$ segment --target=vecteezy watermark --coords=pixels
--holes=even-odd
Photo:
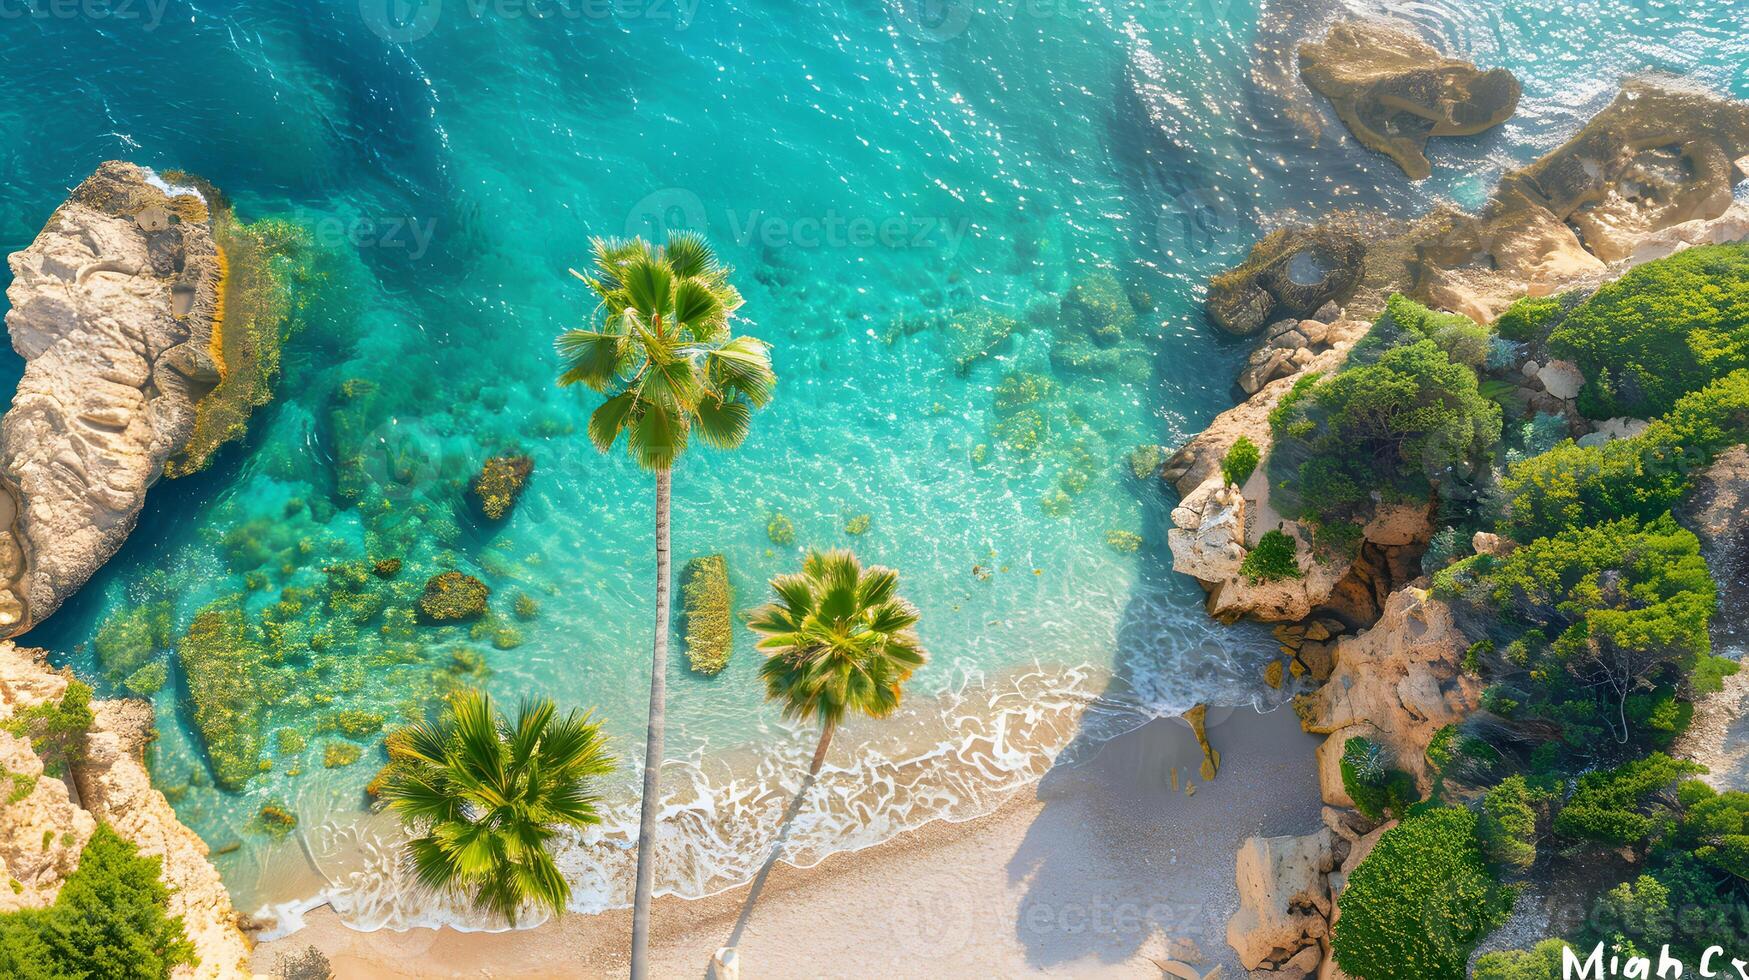
[[[1160,249],[1176,258],[1205,255],[1237,230],[1234,203],[1217,189],[1210,187],[1195,187],[1179,193],[1162,207],[1156,225],[1156,242]]]
[[[476,21],[492,18],[510,20],[522,19],[565,22],[650,21],[671,24],[677,31],[689,28],[695,18],[700,0],[448,0],[448,9],[452,14]],[[359,0],[360,14],[371,31],[390,43],[403,44],[420,40],[432,32],[446,13],[445,0]]]
[[[1672,980],[1691,975],[1706,978],[1735,976],[1741,980],[1749,980],[1749,961],[1738,958],[1724,959],[1728,955],[1721,946],[1711,946],[1705,950],[1694,974],[1688,974],[1683,963],[1671,956],[1668,944],[1662,947],[1656,960],[1643,955],[1623,955],[1617,950],[1607,950],[1605,943],[1599,942],[1582,962],[1572,946],[1562,947],[1562,980],[1606,980],[1610,978],[1632,978],[1636,980],[1649,980],[1653,977]]]
[[[342,217],[333,215],[310,216],[301,210],[294,212],[293,221],[309,229],[314,243],[325,248],[351,247],[357,249],[402,250],[413,262],[421,259],[429,248],[437,228],[437,219],[407,215]]]
[[[23,20],[81,20],[136,23],[145,31],[154,31],[162,22],[169,0],[0,0],[0,21]]]
[[[744,211],[728,207],[715,214],[696,193],[680,188],[668,188],[646,195],[628,212],[624,235],[660,240],[675,231],[688,230],[731,241],[742,247],[821,249],[871,249],[888,250],[931,249],[955,253],[970,230],[970,218],[904,214],[867,215],[847,214],[830,207],[818,214],[781,214],[758,209]]]

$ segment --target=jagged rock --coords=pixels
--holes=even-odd
[[[1388,547],[1401,546],[1427,542],[1432,535],[1431,514],[1428,506],[1401,504],[1381,504],[1376,509],[1374,515],[1363,527],[1363,538],[1375,544]]]
[[[1281,318],[1308,318],[1329,301],[1344,302],[1361,277],[1366,250],[1360,231],[1333,223],[1312,227],[1293,227],[1276,230],[1255,245],[1243,264],[1210,280],[1206,307],[1212,321],[1231,334],[1248,335]]]
[[[1550,396],[1564,401],[1576,398],[1585,381],[1583,374],[1574,362],[1562,360],[1551,360],[1538,370],[1536,377]]]
[[[1218,476],[1208,480],[1184,499],[1171,513],[1174,526],[1168,530],[1168,543],[1172,556],[1174,570],[1207,583],[1217,583],[1236,576],[1245,554],[1245,502],[1239,488],[1229,486]]]
[[[1364,146],[1390,157],[1415,181],[1431,176],[1431,166],[1424,152],[1429,137],[1472,135],[1503,123],[1517,109],[1521,86],[1507,69],[1481,70],[1471,63],[1442,56],[1438,50],[1413,35],[1374,21],[1345,21],[1334,24],[1323,42],[1307,42],[1298,49],[1301,74],[1308,85],[1330,100],[1341,120]]]
[[[1585,434],[1575,441],[1581,446],[1590,447],[1602,445],[1611,441],[1635,437],[1644,432],[1650,424],[1645,420],[1622,417],[1615,417],[1597,423],[1592,432]]]
[[[28,741],[0,731],[0,762],[10,772],[38,776],[28,797],[0,808],[0,871],[19,883],[19,889],[0,889],[0,911],[51,903],[65,877],[77,868],[79,853],[100,820],[137,846],[141,854],[162,857],[161,879],[170,887],[169,912],[180,917],[200,961],[197,968],[179,967],[173,977],[225,978],[250,976],[248,943],[236,926],[237,914],[201,839],[179,822],[163,794],[154,788],[141,760],[144,742],[152,733],[151,707],[140,701],[93,701],[94,723],[85,740],[83,757],[70,774],[79,799],[75,803],[63,779],[40,776],[43,767]],[[68,674],[50,670],[43,661],[47,653],[0,641],[0,722],[27,707],[59,699],[67,688]]]
[[[1510,552],[1514,543],[1494,533],[1483,531],[1478,531],[1473,534],[1471,543],[1473,551],[1478,554],[1501,556]]]
[[[1358,635],[1341,637],[1333,652],[1334,666],[1329,680],[1316,692],[1295,699],[1306,732],[1329,735],[1318,751],[1323,800],[1335,806],[1353,806],[1342,786],[1338,761],[1347,738],[1360,734],[1387,748],[1396,766],[1410,773],[1424,792],[1431,788],[1424,752],[1435,733],[1444,725],[1459,722],[1478,707],[1481,683],[1463,672],[1460,665],[1469,644],[1454,623],[1450,608],[1412,585],[1391,594],[1376,625]]]
[[[128,163],[108,162],[74,190],[27,249],[8,257],[13,277],[5,320],[14,350],[27,362],[11,406],[0,423],[0,486],[8,500],[0,530],[13,532],[26,560],[23,574],[0,585],[0,636],[16,635],[48,616],[121,546],[137,519],[147,490],[161,475],[167,459],[186,445],[195,423],[195,403],[212,389],[213,372],[189,370],[210,344],[221,271],[204,201],[192,196],[168,197],[144,170]],[[134,219],[151,207],[179,217],[175,223]]]
[[[1240,907],[1228,921],[1227,940],[1247,970],[1271,972],[1284,977],[1305,977],[1315,970],[1323,955],[1320,943],[1326,938],[1332,906],[1327,876],[1336,866],[1333,849],[1335,839],[1331,829],[1322,828],[1309,835],[1245,839],[1238,852],[1235,866]]]

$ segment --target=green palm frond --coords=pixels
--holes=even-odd
[[[687,448],[690,433],[696,426],[702,441],[716,449],[739,446],[750,426],[752,411],[770,403],[776,382],[767,345],[753,337],[733,336],[731,328],[743,298],[728,280],[729,274],[700,235],[677,232],[659,249],[640,239],[591,239],[592,271],[574,273],[600,300],[589,327],[563,332],[555,344],[561,361],[560,385],[583,384],[608,396],[589,421],[589,438],[600,451],[608,451],[625,432],[633,457],[646,469],[670,469]]]
[[[759,670],[769,699],[780,701],[784,716],[836,726],[849,712],[883,718],[899,706],[903,685],[928,658],[912,629],[919,620],[915,608],[897,595],[898,573],[880,566],[864,567],[849,551],[809,552],[801,573],[779,576],[771,582],[776,599],[751,613],[748,626],[761,637],[757,645],[768,657]]]
[[[477,908],[500,915],[513,924],[521,911],[530,905],[561,912],[570,891],[548,850],[558,829],[599,823],[599,796],[590,788],[593,780],[613,770],[598,724],[574,710],[561,718],[550,699],[528,699],[520,704],[513,720],[495,713],[487,695],[475,690],[457,695],[437,723],[411,726],[398,740],[407,749],[383,796],[415,833],[406,850],[418,882],[425,888],[470,896]]]

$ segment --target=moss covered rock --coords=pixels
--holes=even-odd
[[[470,491],[483,514],[490,520],[500,520],[509,512],[522,492],[533,469],[533,460],[527,455],[507,454],[492,457],[486,461],[470,486]]]
[[[453,570],[431,577],[418,601],[418,608],[422,617],[430,621],[441,623],[474,620],[485,614],[490,590],[483,582],[472,576]]]
[[[240,604],[234,600],[222,600],[201,610],[177,648],[193,707],[193,712],[217,786],[229,789],[240,789],[260,768],[261,737],[260,732],[264,703],[270,693],[264,684],[266,656],[260,642],[251,636]]]
[[[733,649],[732,594],[725,558],[720,553],[692,559],[685,567],[682,586],[685,621],[685,649],[693,670],[706,674],[716,674],[727,664]]]

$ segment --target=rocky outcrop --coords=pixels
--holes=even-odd
[[[213,355],[213,322],[219,299],[222,260],[213,239],[206,204],[193,190],[169,195],[152,173],[127,163],[109,162],[76,188],[26,250],[11,254],[6,323],[14,350],[27,362],[10,409],[0,424],[0,635],[15,635],[48,616],[121,546],[136,520],[146,493],[193,432],[196,403],[219,383],[221,367]]]
[[[1504,175],[1489,201],[1474,215],[1442,205],[1420,219],[1393,227],[1381,218],[1357,233],[1356,215],[1335,214],[1316,224],[1279,229],[1259,242],[1242,265],[1210,280],[1210,318],[1229,332],[1250,333],[1282,316],[1257,312],[1277,302],[1272,288],[1287,277],[1273,271],[1283,258],[1316,242],[1347,241],[1360,252],[1341,281],[1348,295],[1337,300],[1356,318],[1371,319],[1393,291],[1488,323],[1515,299],[1593,283],[1619,274],[1626,266],[1659,258],[1696,244],[1741,240],[1749,230],[1749,212],[1733,206],[1732,187],[1744,175],[1736,163],[1749,154],[1749,105],[1668,82],[1644,79],[1627,82],[1615,100],[1571,139],[1528,166]]]
[[[1225,331],[1240,336],[1250,335],[1279,320],[1312,317],[1325,303],[1345,304],[1360,281],[1364,269],[1366,231],[1357,225],[1333,221],[1310,227],[1296,226],[1279,229],[1257,243],[1243,264],[1211,279],[1205,305],[1210,318]]]
[[[1294,701],[1306,732],[1329,736],[1317,751],[1323,800],[1334,806],[1354,806],[1343,787],[1339,764],[1347,739],[1363,736],[1387,749],[1394,766],[1411,774],[1424,794],[1432,787],[1425,756],[1428,745],[1439,728],[1460,722],[1477,707],[1481,690],[1479,680],[1464,673],[1460,665],[1469,644],[1456,626],[1449,605],[1430,597],[1426,590],[1410,586],[1391,594],[1376,625],[1364,632],[1339,639],[1332,650],[1332,672],[1323,687]]]
[[[1501,124],[1515,112],[1521,92],[1517,79],[1506,69],[1479,70],[1474,64],[1447,57],[1414,35],[1377,21],[1347,21],[1334,24],[1323,42],[1308,42],[1299,46],[1300,75],[1311,88],[1330,100],[1342,122],[1364,146],[1390,157],[1415,181],[1432,175],[1425,148],[1430,137],[1473,135]]]
[[[1239,388],[1248,396],[1254,394],[1269,382],[1294,375],[1307,367],[1319,355],[1337,347],[1348,348],[1368,331],[1370,324],[1363,321],[1342,319],[1333,316],[1326,319],[1283,320],[1269,326],[1263,340],[1250,356],[1237,381]]]
[[[1324,827],[1309,835],[1246,839],[1240,846],[1235,864],[1240,906],[1228,922],[1227,939],[1245,969],[1268,975],[1301,978],[1314,974],[1323,958],[1333,907],[1328,875],[1339,866],[1334,850],[1337,839],[1330,829]]]
[[[83,758],[73,766],[68,780],[42,775],[43,765],[28,741],[0,731],[0,758],[8,772],[36,778],[27,797],[0,809],[0,869],[19,884],[12,890],[0,889],[0,910],[48,905],[67,875],[77,868],[79,854],[100,820],[137,846],[141,854],[162,858],[162,880],[170,887],[169,912],[180,917],[199,958],[198,968],[178,967],[177,977],[227,978],[250,975],[248,942],[236,926],[236,914],[217,872],[207,860],[207,845],[180,822],[162,793],[152,787],[142,760],[143,746],[152,733],[152,712],[144,701],[93,702],[94,722],[84,742]],[[0,640],[0,722],[31,706],[60,700],[70,677],[46,667],[44,651],[19,648]]]

